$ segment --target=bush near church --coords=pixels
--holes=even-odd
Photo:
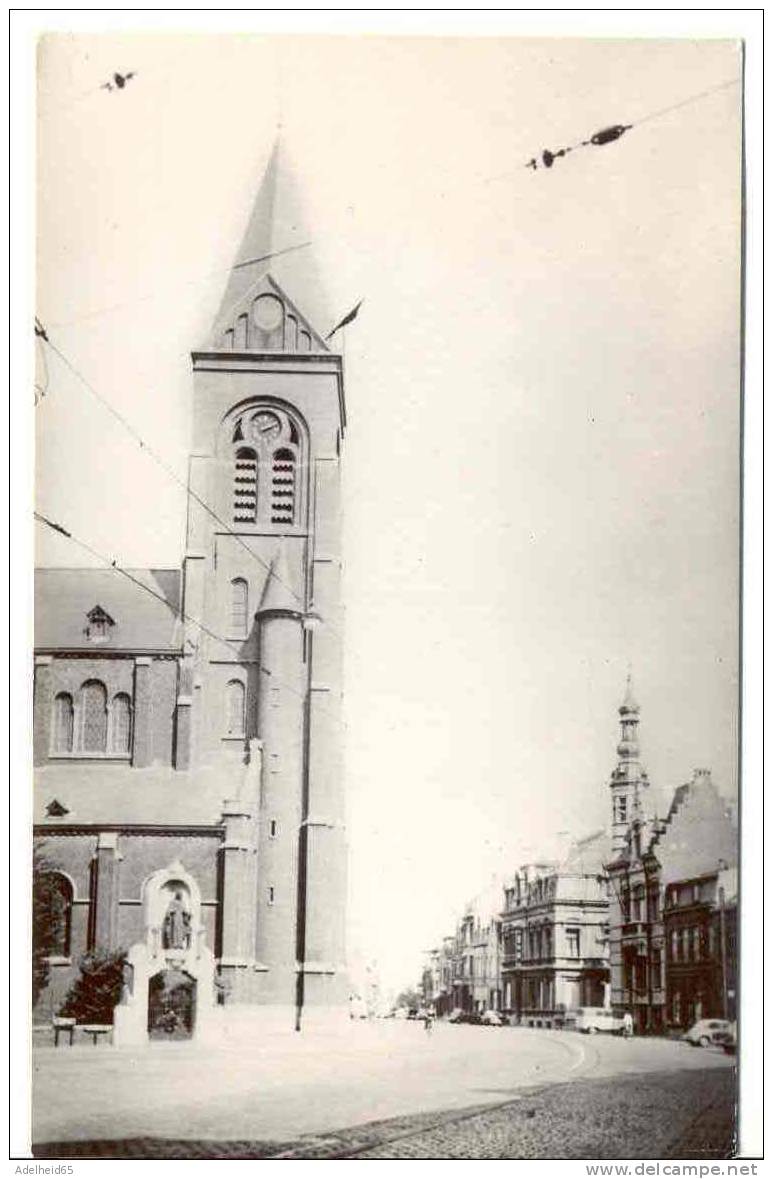
[[[59,1013],[60,1016],[74,1018],[80,1024],[112,1024],[114,1008],[120,1000],[124,977],[125,951],[121,950],[114,952],[102,950],[94,950],[83,956],[80,962],[80,976],[74,981]]]

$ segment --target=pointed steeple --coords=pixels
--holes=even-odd
[[[211,345],[219,350],[298,352],[328,351],[321,336],[328,321],[314,259],[311,235],[305,226],[302,205],[286,161],[286,152],[277,137],[269,159],[213,325]],[[298,293],[304,311],[293,300],[293,293]],[[309,314],[316,320],[319,331],[312,326]]]
[[[303,601],[293,588],[285,546],[280,539],[265,582],[257,614],[279,613],[302,616],[303,612]]]
[[[618,710],[620,718],[620,736],[617,746],[618,763],[611,776],[610,785],[612,793],[612,830],[613,850],[621,851],[625,843],[630,825],[645,819],[644,804],[649,786],[647,774],[641,763],[638,732],[640,708],[633,691],[631,671],[629,671],[623,700]]]
[[[632,671],[629,669],[626,682],[626,689],[623,701],[620,710],[621,715],[624,713],[634,713],[638,714],[640,710],[639,706],[636,700],[632,685]]]

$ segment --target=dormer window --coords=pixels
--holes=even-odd
[[[109,637],[115,622],[110,616],[100,605],[96,605],[87,614],[87,624],[84,630],[86,638],[91,642],[105,642]]]

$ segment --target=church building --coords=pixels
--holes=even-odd
[[[294,1028],[345,1011],[348,991],[344,962],[346,856],[341,748],[340,458],[345,426],[342,362],[304,312],[304,251],[295,252],[291,269],[281,270],[298,231],[297,217],[282,202],[291,185],[275,148],[208,341],[193,353],[193,434],[189,468],[186,547],[180,569],[41,568],[36,576],[34,736],[36,871],[45,873],[52,901],[47,985],[35,1008],[43,1020],[55,1014],[77,973],[80,956],[94,948],[128,953],[124,998],[116,1009],[115,1042],[135,1043],[163,1034],[170,1017],[163,995],[188,991],[188,1009],[177,1029],[196,1035],[230,1018]]]

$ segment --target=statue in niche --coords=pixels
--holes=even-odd
[[[121,1002],[126,1003],[133,994],[134,984],[134,967],[130,962],[124,961],[122,968],[122,979]]]
[[[182,891],[177,890],[167,908],[163,923],[163,948],[182,950],[189,948],[191,940],[191,917],[184,904]]]

